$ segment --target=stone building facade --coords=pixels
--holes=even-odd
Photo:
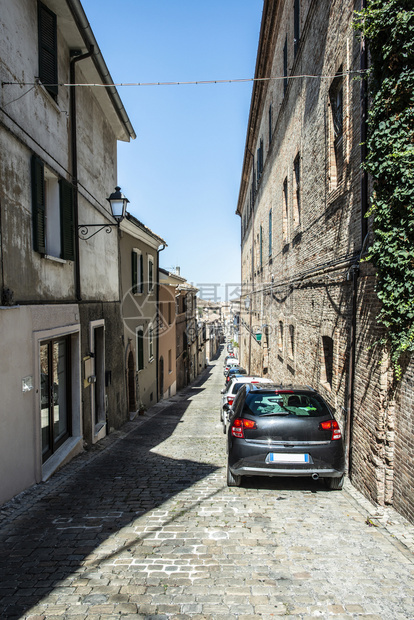
[[[120,272],[121,302],[123,325],[123,340],[125,355],[125,380],[130,418],[137,412],[149,408],[158,401],[157,379],[158,369],[159,332],[158,328],[159,288],[159,252],[166,247],[165,241],[128,212],[125,218],[120,224]]]
[[[83,445],[97,442],[112,428],[119,428],[127,419],[123,366],[122,325],[119,290],[118,233],[107,199],[117,183],[116,153],[118,140],[129,141],[135,134],[115,87],[95,89],[85,84],[113,82],[79,0],[0,0],[1,89],[0,94],[0,337],[2,348],[0,358],[0,454],[0,504],[34,484],[46,480],[60,467],[83,449]],[[88,235],[102,227],[113,232]],[[85,83],[81,89],[64,84]]]
[[[242,288],[239,338],[241,363],[251,373],[265,375],[278,382],[310,385],[318,390],[330,404],[342,429],[346,446],[349,475],[354,485],[373,501],[381,505],[391,504],[409,519],[414,520],[414,490],[413,453],[410,440],[413,436],[412,365],[408,365],[404,378],[396,392],[391,392],[392,374],[386,353],[375,344],[381,332],[376,320],[379,306],[375,291],[375,273],[371,263],[363,260],[372,239],[368,217],[369,181],[361,170],[366,111],[365,82],[359,78],[367,54],[352,29],[353,11],[360,9],[360,2],[352,0],[298,0],[274,2],[265,0],[243,166],[237,213],[241,217]]]

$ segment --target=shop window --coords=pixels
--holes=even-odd
[[[91,333],[90,337],[91,343],[91,352],[93,355],[94,377],[94,382],[92,385],[92,407],[96,434],[105,425],[106,421],[105,390],[105,335],[104,320],[94,321],[90,325]]]
[[[51,339],[40,344],[40,382],[42,457],[43,463],[58,449],[71,434],[71,362],[71,341],[70,337]]]

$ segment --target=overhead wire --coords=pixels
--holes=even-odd
[[[97,87],[101,88],[122,87],[161,86],[198,85],[237,83],[258,82],[298,79],[333,79],[338,77],[342,77],[353,74],[358,75],[366,72],[366,70],[355,70],[333,75],[317,74],[305,74],[285,76],[275,76],[256,78],[246,78],[232,79],[210,80],[182,81],[134,82],[124,82],[108,84],[90,83],[64,83],[48,84],[37,81],[33,82],[3,81],[1,83],[2,87],[6,85],[34,86],[41,84],[44,86],[73,87]]]

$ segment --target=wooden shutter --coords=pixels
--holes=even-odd
[[[74,213],[73,186],[62,178],[59,182],[60,192],[60,210],[61,232],[61,258],[72,261],[75,259],[74,220]]]
[[[41,160],[34,155],[33,154],[32,161],[32,209],[33,231],[33,244],[34,250],[42,254],[46,254],[46,231],[45,226],[46,222],[45,213],[45,195],[44,172],[44,166]]]
[[[44,84],[47,91],[56,99],[58,93],[57,48],[57,20],[56,15],[40,2],[38,4],[38,34],[39,56],[39,79]]]
[[[138,274],[138,257],[137,252],[133,251],[132,250],[131,257],[131,263],[132,285],[132,293],[135,294],[138,292],[138,285],[137,287],[138,282],[137,278]]]
[[[144,270],[143,257],[141,253],[139,257],[140,275],[140,280],[138,293],[143,293],[143,286],[144,276]]]
[[[143,330],[138,328],[137,333],[137,354],[138,370],[140,370],[144,368],[144,364],[143,335]]]

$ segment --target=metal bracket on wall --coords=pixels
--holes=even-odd
[[[91,224],[87,225],[78,225],[78,237],[83,240],[87,240],[91,238],[102,230],[104,230],[107,234],[111,233],[113,227],[118,226],[118,224],[104,224],[106,225],[98,224]],[[90,234],[89,233],[89,228],[98,228]]]

